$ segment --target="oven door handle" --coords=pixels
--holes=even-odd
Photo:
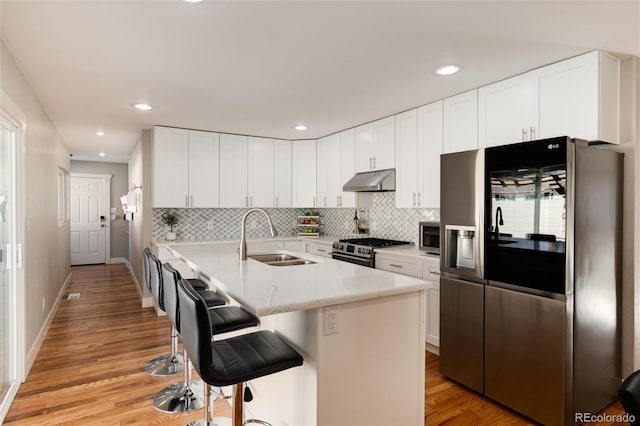
[[[361,257],[350,255],[345,254],[340,252],[333,252],[333,251],[329,253],[333,256],[345,258],[359,261],[366,262],[370,260],[370,258]]]

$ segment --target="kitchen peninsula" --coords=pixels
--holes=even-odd
[[[258,379],[250,382],[255,398],[245,408],[248,416],[264,419],[274,424],[293,425],[413,425],[424,423],[425,333],[425,315],[424,290],[428,284],[418,279],[313,255],[283,250],[281,244],[248,241],[248,259],[240,262],[237,242],[186,244],[171,245],[168,249],[192,268],[215,289],[261,318],[260,328],[273,330],[290,342],[304,356],[304,366]],[[288,254],[313,263],[290,266],[274,266],[252,259],[252,254]]]

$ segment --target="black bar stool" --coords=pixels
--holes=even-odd
[[[233,426],[239,426],[250,423],[268,425],[267,422],[255,419],[243,421],[242,398],[243,382],[302,365],[304,360],[301,355],[273,332],[264,330],[217,341],[212,340],[215,329],[205,302],[183,279],[178,284],[179,305],[183,344],[191,355],[194,367],[204,382],[205,411],[203,420],[191,424],[203,424],[209,426],[213,420],[210,411],[210,386],[225,386],[234,385]]]
[[[177,333],[174,327],[171,328],[171,353],[159,356],[148,362],[145,366],[145,371],[150,374],[160,376],[166,376],[178,374],[183,371],[183,360],[182,355],[177,353],[178,344],[177,339]],[[156,304],[161,311],[166,311],[164,305],[164,291],[161,272],[161,267],[162,263],[155,257],[148,247],[145,246],[143,259],[146,284]],[[207,289],[201,292],[206,302],[209,307],[224,305],[227,301],[214,292]]]
[[[192,388],[200,384],[200,380],[191,380],[191,366],[186,348],[185,346],[183,355],[184,363],[184,377],[183,381],[170,385],[158,392],[154,399],[154,406],[161,411],[175,413],[195,410],[203,407],[202,400],[194,392]],[[223,306],[211,308],[205,303],[211,323],[215,325],[216,329],[214,334],[221,334],[259,325],[259,319],[242,308],[237,306]],[[204,299],[203,292],[195,291],[187,280],[182,280],[178,271],[173,268],[168,262],[162,266],[162,275],[164,287],[164,305],[166,309],[167,315],[179,335],[181,328],[181,321],[177,289],[178,282],[183,281],[197,294]]]
[[[629,421],[632,426],[636,426],[640,425],[640,369],[627,377],[623,382],[617,392],[619,398],[625,411],[629,416]]]

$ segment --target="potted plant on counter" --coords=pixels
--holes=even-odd
[[[177,224],[178,222],[178,218],[176,214],[167,212],[168,213],[163,213],[161,217],[163,222],[170,227],[170,232],[167,232],[166,236],[166,240],[171,241],[175,240],[176,238],[176,234],[173,230],[173,226]]]

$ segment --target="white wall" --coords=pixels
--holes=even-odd
[[[123,219],[123,214],[120,200],[120,196],[127,194],[129,186],[128,171],[128,165],[124,163],[98,162],[83,161],[70,161],[71,172],[80,173],[109,174],[113,176],[110,182],[110,203],[112,208],[117,208],[118,212],[115,220],[110,220],[110,258],[122,258],[129,259],[129,223]],[[110,218],[110,214],[106,217]]]
[[[138,211],[134,216],[133,221],[129,223],[130,241],[130,262],[138,284],[141,288],[142,295],[150,296],[144,284],[143,261],[143,248],[151,246],[152,213],[151,202],[151,130],[143,130],[139,139],[129,159],[129,185],[135,184],[139,186],[142,185],[142,189],[136,191],[138,199]]]
[[[43,329],[66,280],[70,274],[70,262],[69,223],[58,227],[57,216],[57,172],[59,167],[69,170],[69,151],[27,80],[16,63],[3,41],[0,48],[0,87],[26,116],[24,163],[24,180],[25,214],[28,227],[25,233],[24,247],[25,325],[25,348],[27,355],[27,372],[41,342]]]

